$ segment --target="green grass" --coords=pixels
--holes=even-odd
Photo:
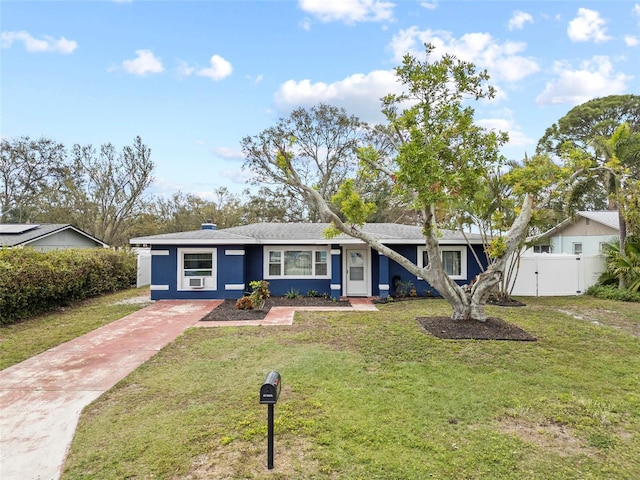
[[[84,410],[66,465],[62,479],[190,479],[221,478],[244,479],[640,479],[640,339],[634,334],[640,322],[640,306],[585,297],[552,299],[522,299],[530,305],[520,308],[489,307],[489,313],[520,326],[538,338],[538,342],[444,341],[423,333],[415,317],[448,313],[450,308],[438,299],[382,305],[379,313],[321,312],[298,313],[293,327],[192,328]],[[279,370],[284,383],[276,411],[275,469],[266,470],[266,406],[258,404],[259,388],[269,370]]]
[[[0,326],[0,370],[43,352],[53,347],[75,338],[142,308],[144,304],[118,304],[119,301],[148,293],[148,288],[128,290],[87,300],[76,305],[45,314],[10,325]]]

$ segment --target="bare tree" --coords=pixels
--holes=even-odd
[[[55,176],[65,167],[66,159],[66,152],[63,145],[46,138],[42,138],[35,140],[27,136],[23,136],[12,139],[2,139],[0,149],[0,223],[15,222],[20,223],[31,220],[35,212],[34,206],[43,189],[47,187]]]

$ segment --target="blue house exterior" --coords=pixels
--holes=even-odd
[[[383,298],[394,294],[398,282],[411,283],[419,296],[439,295],[428,283],[410,273],[394,261],[372,249],[361,241],[344,234],[327,240],[323,234],[329,225],[320,223],[260,223],[218,230],[211,224],[204,224],[201,230],[132,238],[129,244],[149,246],[151,250],[151,299],[238,299],[249,291],[249,282],[256,280],[267,280],[272,296],[282,296],[294,291],[302,295],[313,293],[337,299],[341,297],[376,296]],[[466,284],[483,270],[475,258],[485,260],[480,235],[466,234],[466,239],[459,233],[445,231],[440,241],[442,259],[448,274],[459,284]],[[362,229],[410,260],[422,265],[425,240],[420,227],[388,223],[364,224]]]

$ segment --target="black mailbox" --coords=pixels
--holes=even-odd
[[[275,371],[271,371],[267,376],[263,384],[260,389],[260,404],[276,404],[280,393],[281,385],[281,378],[279,373]]]

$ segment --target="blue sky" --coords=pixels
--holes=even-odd
[[[576,105],[600,96],[640,92],[640,2],[630,1],[429,1],[327,0],[271,1],[1,1],[0,6],[1,37],[0,136],[50,137],[67,145],[110,142],[119,147],[130,143],[138,134],[151,149],[157,168],[152,193],[169,195],[179,190],[211,198],[211,191],[224,186],[237,193],[245,187],[240,141],[244,136],[257,134],[296,108],[324,102],[340,106],[368,122],[381,122],[379,98],[397,89],[392,71],[407,51],[421,56],[424,41],[436,44],[436,54],[451,53],[487,69],[499,93],[493,101],[475,105],[477,122],[484,126],[509,132],[511,140],[502,153],[515,160],[532,153],[544,130]]]

